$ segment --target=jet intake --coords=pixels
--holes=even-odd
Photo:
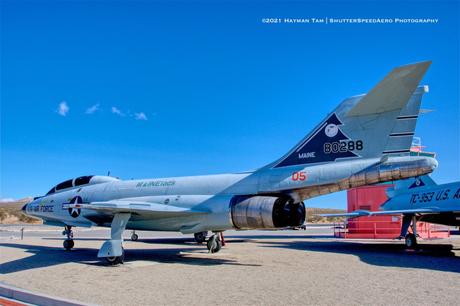
[[[231,217],[234,227],[238,229],[253,229],[276,228],[295,226],[299,226],[303,224],[306,216],[305,207],[303,203],[294,203],[292,199],[288,197],[262,196],[255,196],[238,201],[237,199],[231,206]]]

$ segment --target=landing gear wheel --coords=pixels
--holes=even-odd
[[[123,247],[122,249],[122,255],[120,256],[107,257],[105,258],[109,265],[114,265],[123,264],[124,262],[124,257],[125,253]]]
[[[69,251],[74,247],[73,234],[72,227],[67,225],[66,225],[64,230],[62,234],[66,236],[66,238],[63,243],[63,246],[65,250]]]
[[[207,247],[210,253],[216,253],[220,251],[222,247],[222,243],[219,238],[217,234],[213,234],[209,239],[207,243]]]
[[[137,241],[138,239],[138,235],[134,233],[131,235],[131,240],[133,241]]]
[[[208,232],[206,231],[203,232],[195,233],[194,236],[195,241],[199,244],[201,244],[205,242],[206,240],[206,236],[207,238]]]
[[[64,246],[65,250],[70,251],[74,246],[74,241],[71,239],[65,239],[63,243],[63,248]]]
[[[407,234],[405,238],[405,242],[406,248],[411,249],[417,249],[418,246],[416,236],[414,234],[410,233],[411,234]]]

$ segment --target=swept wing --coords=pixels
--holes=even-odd
[[[410,209],[400,210],[377,211],[358,210],[350,213],[334,214],[321,214],[318,216],[329,217],[347,217],[352,218],[364,216],[390,215],[405,214],[427,214],[440,213],[442,212],[439,208],[435,207],[429,208]]]
[[[110,201],[73,204],[69,204],[68,207],[71,208],[83,209],[98,212],[102,212],[107,214],[128,213],[142,215],[148,215],[156,217],[174,217],[195,214],[205,214],[209,212],[204,211],[194,210],[192,209],[157,203],[144,202],[124,200],[112,200]]]

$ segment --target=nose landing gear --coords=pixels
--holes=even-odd
[[[65,230],[61,233],[66,236],[66,238],[63,243],[63,246],[65,250],[69,251],[74,247],[73,232],[71,228],[73,227],[69,226],[65,226]]]

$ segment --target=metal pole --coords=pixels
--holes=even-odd
[[[21,230],[21,240],[23,240],[24,234],[24,227],[22,227]]]

